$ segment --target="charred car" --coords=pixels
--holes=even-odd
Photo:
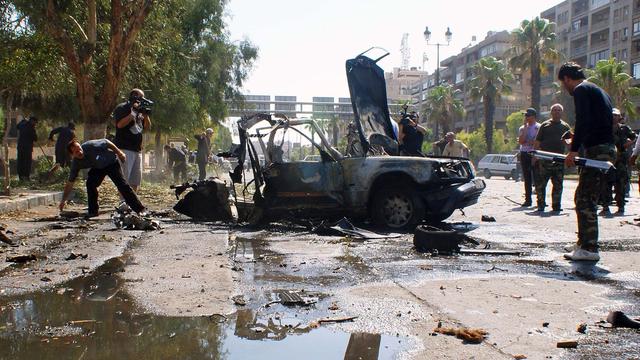
[[[381,58],[374,60],[362,54],[346,62],[346,71],[354,115],[353,122],[348,125],[347,145],[343,153],[332,146],[312,119],[290,119],[283,115],[259,113],[242,117],[237,123],[240,144],[233,152],[239,164],[230,175],[234,183],[251,183],[254,187],[251,204],[242,204],[253,208],[262,217],[273,219],[284,216],[295,217],[314,217],[347,216],[357,219],[368,219],[376,225],[393,229],[405,229],[414,227],[424,220],[435,222],[448,218],[454,211],[476,203],[485,186],[483,181],[475,178],[473,165],[468,159],[452,158],[398,156],[398,142],[392,126],[388,105],[383,70],[376,64]],[[300,161],[291,161],[287,153],[291,152],[288,132],[305,139],[319,152],[319,157],[308,157]],[[252,174],[246,174],[241,164],[249,160]],[[317,134],[312,139],[310,132]],[[260,163],[263,154],[264,164]]]

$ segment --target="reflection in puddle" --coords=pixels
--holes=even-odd
[[[285,315],[261,314],[247,308],[239,311],[224,321],[222,316],[202,317],[162,317],[140,313],[124,292],[120,291],[121,279],[116,275],[124,266],[120,260],[112,260],[86,278],[73,280],[61,288],[44,293],[39,292],[21,296],[0,298],[0,359],[134,359],[192,358],[197,359],[277,359],[288,358],[321,359],[388,359],[397,356],[403,345],[398,339],[374,334],[335,332],[325,327],[316,328],[303,320]]]

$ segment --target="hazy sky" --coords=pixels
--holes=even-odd
[[[437,41],[444,42],[446,27],[450,27],[453,34],[452,46],[441,48],[440,59],[453,55],[471,42],[472,36],[476,35],[479,42],[490,31],[513,30],[524,19],[530,19],[561,1],[555,0],[522,1],[518,0],[450,0],[446,1],[426,0],[396,0],[392,1],[374,0],[230,0],[228,7],[229,16],[227,22],[233,39],[248,38],[259,47],[259,57],[244,90],[246,94],[263,95],[295,95],[300,100],[309,100],[313,96],[329,96],[336,97],[349,95],[345,74],[345,60],[354,56],[373,46],[381,47],[392,53],[378,64],[387,72],[401,65],[400,45],[403,33],[408,33],[411,56],[410,66],[422,67],[422,54],[426,51],[429,59],[424,68],[431,72],[436,67],[436,48],[432,46],[427,47],[422,33],[427,25],[432,33],[432,43]]]

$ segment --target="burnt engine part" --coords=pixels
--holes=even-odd
[[[173,208],[177,212],[199,221],[232,221],[233,217],[229,199],[229,191],[225,182],[217,178],[209,179],[170,187],[175,190],[176,196],[179,200]],[[181,199],[180,195],[188,189],[193,189]]]

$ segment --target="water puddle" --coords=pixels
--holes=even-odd
[[[245,308],[228,317],[217,315],[206,317],[163,317],[142,313],[121,288],[122,281],[118,274],[125,266],[120,259],[113,259],[86,278],[76,279],[52,291],[0,298],[0,359],[137,359],[183,358],[204,359],[242,359],[259,358],[263,360],[289,358],[322,359],[391,359],[396,357],[406,345],[406,340],[378,334],[340,332],[299,318],[293,313],[268,313]]]

